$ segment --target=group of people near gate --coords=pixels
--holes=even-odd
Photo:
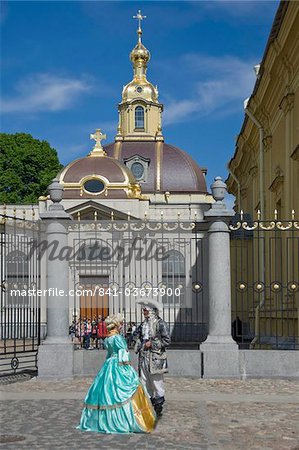
[[[78,344],[82,348],[90,350],[95,349],[99,349],[103,348],[104,340],[107,336],[107,329],[106,325],[105,320],[102,316],[99,316],[92,319],[84,317],[77,320],[73,320],[69,328],[69,333],[73,342]]]
[[[85,317],[81,319],[76,320],[74,319],[69,327],[69,334],[73,342],[82,348],[90,350],[99,349],[104,349],[104,340],[107,336],[107,329],[106,325],[105,318],[101,316],[94,316],[93,320]],[[137,334],[137,328],[135,322],[129,322],[127,325],[123,326],[122,333],[124,335],[127,342],[128,348],[133,348],[136,342]]]
[[[166,349],[170,343],[170,335],[167,325],[159,316],[159,305],[153,301],[142,301],[142,307],[144,319],[136,329],[137,337],[134,351],[138,354],[138,374],[131,365],[127,342],[122,334],[124,319],[121,314],[108,316],[105,320],[107,335],[104,341],[104,346],[107,351],[107,357],[103,366],[95,378],[86,395],[78,429],[85,431],[95,431],[101,433],[143,433],[152,431],[158,418],[161,417],[165,399],[164,382],[163,375],[168,371]]]

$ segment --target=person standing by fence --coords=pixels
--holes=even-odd
[[[104,346],[104,339],[106,338],[107,334],[107,328],[105,320],[101,317],[103,316],[98,316],[97,331],[97,347],[98,349],[102,348],[103,350]]]
[[[85,349],[91,349],[90,345],[91,333],[91,320],[89,319],[87,319],[87,321],[85,325]]]
[[[95,316],[93,320],[91,323],[91,343],[90,345],[92,349],[95,349],[97,346],[97,320]]]
[[[138,355],[138,364],[139,376],[146,387],[149,394],[156,413],[159,418],[162,414],[162,410],[165,399],[164,379],[163,374],[168,372],[167,358],[165,349],[170,345],[170,334],[166,322],[159,317],[158,312],[158,305],[153,301],[148,301],[144,300],[139,302],[142,306],[144,316],[144,320],[137,330],[137,341],[135,347],[135,351]]]

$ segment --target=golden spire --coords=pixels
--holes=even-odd
[[[138,40],[137,44],[132,51],[130,55],[130,58],[133,64],[134,72],[134,79],[142,81],[142,80],[146,81],[146,74],[147,64],[150,59],[150,53],[143,44],[141,39],[142,33],[141,22],[147,17],[141,14],[143,13],[139,9],[136,15],[132,17],[138,21],[138,26],[137,30]]]
[[[137,19],[138,21],[138,27],[137,31],[138,37],[138,41],[141,45],[141,39],[142,33],[141,24],[142,20],[147,18],[147,16],[143,16],[141,10],[138,10],[137,15],[132,17],[134,18],[132,19]]]
[[[149,52],[142,42],[142,21],[147,17],[142,14],[141,10],[138,10],[137,14],[132,18],[138,20],[137,31],[138,40],[136,45],[130,53],[130,59],[133,65],[133,79],[123,87],[122,94],[122,100],[118,107],[119,115],[119,121],[117,133],[114,141],[135,140],[143,140],[164,141],[161,129],[161,117],[163,106],[158,100],[158,89],[150,82],[146,79],[147,64],[151,56]],[[140,116],[140,120],[136,118]]]

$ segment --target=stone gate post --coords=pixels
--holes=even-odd
[[[48,211],[40,216],[46,227],[46,234],[47,238],[45,244],[47,247],[47,271],[46,275],[47,279],[47,336],[43,344],[39,347],[38,356],[38,374],[39,378],[68,378],[73,376],[74,354],[73,345],[70,340],[68,332],[69,326],[69,262],[67,258],[68,234],[68,226],[71,219],[70,215],[66,213],[60,202],[62,200],[63,188],[59,183],[55,178],[48,189],[53,204],[49,206]]]
[[[238,346],[231,336],[231,294],[230,241],[228,223],[234,214],[234,210],[228,210],[223,200],[227,191],[227,187],[220,177],[216,177],[214,182],[211,186],[213,196],[216,201],[212,206],[204,215],[209,224],[208,234],[209,254],[209,333],[206,341],[201,344],[200,349],[203,353],[203,368],[204,378],[239,377]]]

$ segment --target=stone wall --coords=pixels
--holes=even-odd
[[[239,374],[236,378],[286,378],[299,379],[299,352],[295,351],[265,350],[238,350],[239,366]],[[208,376],[205,372],[203,353],[198,350],[167,350],[169,370],[169,376],[214,378],[229,378],[226,374],[230,372],[230,368],[225,366],[223,359],[220,366],[215,362],[213,376]],[[106,357],[106,351],[100,351],[76,350],[74,353],[74,376],[95,376],[100,369],[104,362]],[[135,353],[131,351],[131,355],[133,367],[137,370],[137,359]],[[230,362],[230,358],[226,358],[227,364],[229,366]],[[209,371],[211,366],[209,365]]]

